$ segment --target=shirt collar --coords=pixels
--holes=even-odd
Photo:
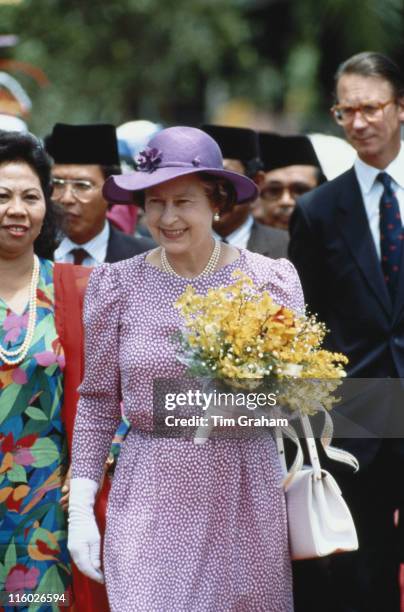
[[[230,244],[238,245],[247,235],[247,242],[251,231],[252,226],[254,220],[252,215],[249,215],[245,222],[235,230],[231,233],[226,236],[225,235],[226,241]],[[222,237],[218,235],[215,231],[211,231],[216,239],[222,240]]]
[[[110,227],[108,222],[106,222],[102,231],[89,241],[83,244],[75,244],[69,237],[65,236],[58,247],[57,252],[57,258],[63,259],[72,249],[81,248],[85,249],[90,256],[95,260],[98,265],[104,262],[108,240],[110,235]]]
[[[369,193],[373,186],[377,176],[382,170],[374,167],[367,164],[358,157],[357,157],[354,163],[355,172],[359,183],[362,190],[365,195]],[[402,188],[404,189],[404,149],[401,144],[399,153],[396,157],[383,171],[390,175],[394,182]]]
[[[390,175],[393,180],[400,188],[404,189],[404,148],[402,144],[398,155],[390,164],[386,169],[386,173]]]

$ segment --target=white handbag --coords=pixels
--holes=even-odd
[[[327,471],[321,468],[315,440],[308,417],[302,415],[301,420],[307,444],[311,465],[307,466],[298,465],[297,470],[295,461],[293,470],[288,474],[286,465],[282,435],[277,435],[278,454],[286,477],[285,484],[285,492],[288,518],[289,540],[291,556],[293,560],[306,559],[324,556],[340,552],[354,551],[358,549],[358,541],[355,526],[349,509],[333,476]],[[344,451],[330,447],[332,451],[329,456],[349,464],[357,469],[358,465],[355,458]],[[300,445],[296,435],[292,435],[293,440]],[[299,448],[299,464],[302,454]]]

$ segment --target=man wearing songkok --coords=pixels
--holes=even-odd
[[[53,173],[53,199],[64,207],[65,215],[65,235],[55,253],[55,261],[94,266],[106,262],[110,263],[130,258],[153,247],[154,243],[148,239],[129,236],[113,227],[106,218],[109,203],[102,196],[102,187],[106,179],[112,174],[120,173],[117,140],[114,126],[107,124],[81,125],[70,125],[57,123],[45,141],[47,151],[54,160]]]
[[[290,217],[296,204],[296,198],[309,190],[313,189],[326,180],[310,139],[304,135],[283,136],[275,133],[260,132],[259,137],[260,154],[263,164],[265,178],[261,187],[259,204],[256,208],[254,214],[261,223],[274,227],[288,230]]]
[[[251,209],[252,202],[247,202],[233,207],[231,211],[221,213],[219,218],[213,222],[213,228],[216,235],[229,244],[274,258],[287,257],[288,234],[282,230],[266,227],[254,220]],[[202,126],[203,130],[216,140],[220,147],[224,158],[223,162],[226,169],[239,172],[250,178],[259,186],[263,179],[262,165],[259,156],[258,136],[255,131],[247,128],[230,127],[206,124]]]

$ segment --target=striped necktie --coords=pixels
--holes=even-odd
[[[385,280],[393,302],[396,294],[400,270],[400,266],[402,247],[404,236],[398,200],[392,188],[392,179],[387,173],[383,172],[377,175],[377,180],[382,183],[384,190],[380,200],[379,208],[380,216],[380,231],[381,263]]]

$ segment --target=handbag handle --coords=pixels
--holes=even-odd
[[[316,480],[321,480],[322,476],[321,466],[318,454],[316,442],[314,436],[310,422],[309,417],[305,415],[300,414],[300,419],[305,437],[306,443],[308,450],[310,461],[313,468],[313,475]]]
[[[290,484],[297,471],[301,470],[303,463],[303,455],[299,439],[293,427],[289,425],[286,427],[276,427],[275,430],[278,455],[281,466],[285,477],[283,482],[285,489]],[[356,458],[350,453],[342,449],[331,446],[333,427],[332,420],[328,412],[323,409],[325,417],[325,421],[321,437],[321,443],[328,458],[348,465],[353,468],[355,472],[359,470],[359,464]],[[315,438],[312,429],[309,417],[306,415],[299,414],[300,419],[308,450],[310,462],[313,468],[313,475],[316,480],[322,479],[322,470],[318,454]],[[283,435],[286,434],[295,444],[297,448],[296,456],[289,472],[286,463]]]
[[[279,426],[275,427],[275,436],[278,455],[284,477],[283,485],[286,489],[297,471],[301,470],[303,465],[303,454],[300,442],[295,430],[292,426],[288,425],[289,426]],[[283,435],[285,434],[290,439],[292,440],[296,447],[296,454],[290,470],[287,469]]]
[[[289,485],[296,473],[302,469],[303,463],[303,454],[300,442],[295,430],[292,426],[288,425],[287,427],[276,427],[276,440],[278,455],[285,478],[283,483],[285,488]],[[313,468],[313,472],[314,476],[317,480],[321,480],[321,467],[315,440],[309,419],[306,415],[299,415],[305,438],[311,464]],[[289,471],[287,467],[283,436],[286,434],[295,444],[297,448],[295,459]]]

